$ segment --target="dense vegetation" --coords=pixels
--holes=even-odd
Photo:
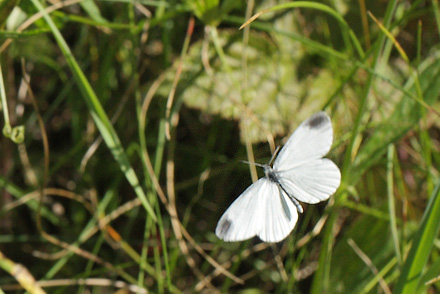
[[[299,1],[295,2],[214,0],[119,1],[67,0],[63,2],[31,0],[4,0],[0,2],[0,92],[3,135],[0,139],[0,293],[66,293],[248,293],[438,293],[440,269],[438,230],[440,223],[440,120],[439,116],[440,70],[440,12],[437,1]],[[241,160],[265,163],[303,119],[322,109],[332,118],[335,139],[329,156],[342,171],[342,184],[330,200],[316,205],[307,205],[290,237],[278,244],[262,243],[256,238],[244,242],[224,243],[213,234],[217,221],[229,204],[263,172]],[[260,11],[243,29],[239,27]]]

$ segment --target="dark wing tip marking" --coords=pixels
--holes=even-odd
[[[230,229],[232,225],[232,221],[228,219],[226,219],[220,224],[219,233],[218,235],[222,237],[225,236]]]
[[[311,117],[307,124],[311,128],[318,128],[325,123],[328,119],[327,115],[325,113],[321,112],[319,112]]]

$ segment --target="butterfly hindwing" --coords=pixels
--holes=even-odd
[[[278,242],[285,238],[293,229],[297,221],[298,215],[295,207],[288,197],[279,187],[277,184],[265,178],[262,178],[254,183],[235,200],[219,220],[215,233],[221,239],[225,241],[242,241],[258,235],[261,240],[267,242]]]
[[[293,203],[277,184],[271,183],[271,192],[266,199],[266,208],[264,216],[264,225],[261,229],[258,235],[261,240],[265,242],[279,242],[288,236],[294,228],[298,218],[298,213],[296,208]]]
[[[327,199],[336,191],[340,184],[341,176],[339,169],[331,160],[324,158],[306,162],[289,170],[278,171],[277,173],[279,182],[288,193],[291,196],[302,202],[313,204]]]

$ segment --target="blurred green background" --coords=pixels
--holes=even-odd
[[[223,0],[149,1],[114,1],[70,0],[64,1],[0,0],[1,127],[0,148],[0,293],[70,293],[438,293],[440,285],[440,268],[438,230],[440,222],[439,174],[440,12],[437,1],[239,1]],[[322,109],[331,116],[335,138],[329,157],[342,169],[342,185],[328,202],[306,206],[292,234],[280,244],[265,244],[255,238],[245,242],[223,243],[213,234],[217,221],[233,200],[264,172],[239,161],[244,160],[267,163],[276,146],[282,145],[302,120]],[[240,30],[240,26],[260,11],[253,21]]]

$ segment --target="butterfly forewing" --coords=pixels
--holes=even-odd
[[[276,171],[288,170],[306,161],[320,158],[327,154],[331,147],[333,136],[331,121],[327,114],[323,112],[318,112],[300,124],[300,125],[291,136],[281,150],[276,159],[273,166]]]
[[[257,235],[263,224],[262,216],[264,213],[266,202],[264,198],[268,192],[265,178],[262,178],[250,186],[233,202],[220,219],[215,230],[217,237],[225,241],[240,241],[245,240]]]

